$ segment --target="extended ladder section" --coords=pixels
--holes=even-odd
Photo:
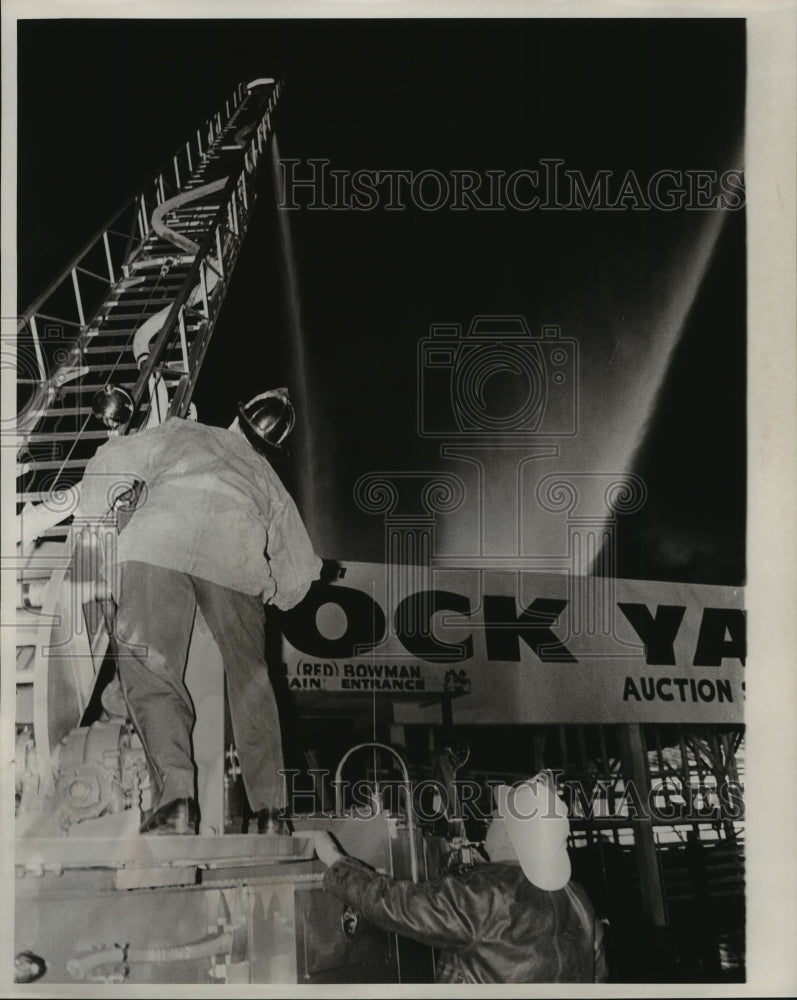
[[[17,336],[19,387],[17,503],[48,501],[79,480],[88,461],[110,432],[92,411],[92,399],[106,385],[125,389],[133,399],[133,413],[119,432],[125,433],[165,419],[164,404],[169,414],[184,416],[250,219],[256,195],[255,177],[271,132],[271,118],[281,87],[270,80],[240,86],[226,106],[188,141],[145,189],[131,199],[89,243],[19,321]]]
[[[162,422],[168,416],[187,416],[197,379],[256,203],[258,171],[269,158],[267,150],[281,85],[270,78],[240,85],[228,101],[88,243],[19,320],[17,332],[18,411],[16,496],[20,536],[17,565],[17,724],[34,727],[40,765],[47,756],[47,731],[56,741],[75,724],[82,711],[90,677],[98,668],[108,641],[99,600],[92,599],[97,566],[86,561],[70,523],[86,464],[111,434],[127,434]],[[111,402],[123,400],[115,421],[92,404],[102,390]]]

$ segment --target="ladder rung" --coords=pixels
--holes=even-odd
[[[158,256],[159,258],[168,255],[170,249],[174,249],[176,245],[169,241],[157,239],[150,239],[144,246],[145,253],[150,253]]]
[[[107,439],[108,435],[107,430],[98,430],[94,431],[78,430],[80,431],[68,432],[54,431],[52,432],[42,431],[29,434],[26,439],[27,443],[42,443],[62,441],[92,440]]]
[[[115,317],[111,314],[105,320],[98,332],[99,334],[110,336],[125,333],[136,333],[142,324],[129,325],[129,320],[126,320],[122,317]],[[126,325],[116,326],[111,324],[128,324]]]
[[[153,268],[162,266],[166,261],[166,256],[162,255],[148,258],[144,256],[138,258],[129,265],[131,269],[136,271],[148,267]],[[194,255],[188,255],[183,254],[179,255],[167,255],[170,257],[174,256],[174,266],[178,264],[193,264],[195,257]]]
[[[170,223],[170,229],[175,232],[183,234],[190,233],[207,232],[210,228],[206,220],[196,220],[196,221],[176,223]]]
[[[108,338],[121,336],[135,333],[137,328],[129,328],[115,329],[102,327],[100,330],[93,331],[92,338],[104,337]]]
[[[108,302],[102,314],[92,326],[88,332],[96,330],[98,323],[103,322],[106,316],[110,314],[111,310],[124,306],[146,305],[163,307],[173,302],[185,285],[184,280],[174,284],[164,284],[157,288],[158,297],[153,297],[157,287],[152,285],[152,290],[143,289],[147,297],[134,298],[128,297],[130,293],[123,293],[119,297]]]
[[[121,337],[129,337],[137,332],[137,328],[126,327],[118,329],[109,328],[100,330],[96,336],[100,336],[109,340],[113,338],[116,340]],[[187,332],[194,332],[199,329],[199,323],[187,323],[186,328]],[[127,345],[118,343],[108,343],[106,349],[120,348]],[[103,348],[104,345],[98,345],[95,340],[90,348],[85,348],[86,352],[93,351],[95,347]]]
[[[91,392],[95,393],[104,388],[107,383],[103,382],[101,383],[96,383],[71,386],[64,386],[59,389],[59,393],[68,393],[73,394],[83,392]],[[126,381],[118,384],[118,388],[133,389],[134,382]]]
[[[105,320],[115,320],[114,312],[124,309],[134,309],[140,313],[151,309],[149,316],[173,303],[185,286],[186,282],[182,281],[174,286],[158,288],[158,297],[154,299],[152,291],[147,298],[124,298],[114,301],[104,315]]]
[[[134,363],[119,363],[110,361],[106,363],[94,362],[91,366],[91,373],[111,371],[138,371],[138,365]]]
[[[164,276],[159,273],[142,273],[138,275],[142,280],[141,284],[121,290],[120,295],[146,292],[151,295],[156,288],[163,297],[171,296],[182,288],[190,266],[188,263],[175,263]]]
[[[153,233],[146,240],[143,245],[144,254],[157,254],[164,257],[170,256],[170,251],[180,249],[169,239]]]
[[[144,311],[136,313],[117,312],[115,305],[106,315],[106,322],[116,322],[132,320],[134,321],[138,320],[143,321],[150,318],[158,312],[158,309],[154,309],[148,312]]]
[[[87,458],[83,459],[45,460],[38,460],[34,459],[21,463],[17,471],[17,476],[39,471],[83,469],[90,459]],[[56,489],[57,485],[52,488]]]
[[[42,421],[49,419],[53,420],[60,419],[64,417],[83,416],[87,416],[93,414],[92,408],[88,406],[82,407],[65,407],[62,409],[43,411],[39,416],[39,420]],[[139,408],[139,412],[146,413],[149,407],[149,402],[142,402]],[[23,433],[22,437],[26,437]]]
[[[40,415],[40,419],[52,419],[67,416],[79,416],[88,415],[93,412],[91,407],[66,407],[62,409],[43,411]]]
[[[221,207],[221,203],[211,205],[205,202],[198,202],[192,207],[181,207],[173,210],[167,214],[167,219],[174,217],[181,219],[185,218],[189,219],[199,215],[206,216],[211,216]]]
[[[84,355],[90,355],[95,356],[103,354],[113,354],[120,359],[125,355],[130,355],[131,344],[122,342],[124,343],[111,343],[98,345],[90,347],[84,349]],[[96,365],[91,366],[96,368]]]
[[[198,200],[189,204],[174,209],[167,213],[166,218],[191,218],[197,215],[209,216],[218,211],[222,204],[222,202],[209,203],[203,200]]]
[[[209,230],[209,220],[205,218],[192,217],[191,219],[171,221],[169,225],[172,230],[179,232],[193,231],[200,229]]]
[[[121,298],[115,301],[114,307],[121,305],[127,306],[144,305],[156,307],[156,311],[160,308],[167,306],[173,303],[175,297],[169,297],[156,299],[150,298]]]
[[[122,294],[108,303],[108,308],[116,310],[124,306],[134,306],[139,305],[143,307],[136,310],[138,312],[144,312],[148,309],[156,308],[159,304],[164,305],[168,303],[185,283],[180,281],[180,285],[176,285],[173,292],[154,284],[148,292],[145,288],[146,295],[137,294],[131,291]]]
[[[132,352],[129,344],[109,344],[85,351],[93,356],[90,365],[92,371],[105,371],[111,367],[121,371],[133,371],[138,369],[138,365],[121,359],[132,357]],[[171,354],[177,356],[180,350],[179,342],[174,341],[164,350],[167,356]],[[108,361],[101,360],[101,355],[110,356]],[[192,338],[188,337],[189,343]]]

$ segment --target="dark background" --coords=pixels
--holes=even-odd
[[[302,211],[287,213],[296,257],[298,299],[289,302],[274,196],[266,182],[195,396],[202,420],[226,425],[236,402],[272,385],[289,384],[302,418],[295,434],[295,461],[283,469],[321,555],[342,559],[384,559],[382,523],[357,511],[351,497],[354,483],[365,471],[441,468],[439,444],[417,435],[417,346],[433,322],[467,323],[477,313],[522,313],[533,329],[552,321],[579,342],[582,374],[582,444],[565,457],[577,467],[636,472],[647,482],[648,501],[638,514],[619,518],[618,574],[626,576],[740,585],[745,574],[745,213],[727,212],[707,258],[695,250],[710,212],[544,212]],[[542,157],[560,157],[589,178],[596,169],[637,172],[643,180],[657,170],[738,168],[744,116],[745,52],[743,20],[660,20],[20,21],[18,27],[19,303],[24,309],[81,246],[227,98],[239,81],[265,75],[283,77],[287,87],[275,120],[282,157],[328,157],[334,169],[534,169]],[[667,316],[678,303],[677,331]]]

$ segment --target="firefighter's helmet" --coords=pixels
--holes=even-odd
[[[512,786],[498,785],[494,791],[498,813],[525,876],[536,887],[551,892],[564,888],[571,878],[571,864],[567,850],[567,840],[570,829],[567,806],[557,792],[554,776],[544,771],[530,779]]]
[[[126,389],[108,383],[94,395],[92,402],[92,412],[109,430],[116,431],[129,422],[134,412],[134,401]]]
[[[269,459],[284,459],[290,456],[284,442],[295,424],[295,412],[285,387],[267,391],[255,397],[245,404],[238,402],[238,415],[241,431],[252,446],[257,452]]]

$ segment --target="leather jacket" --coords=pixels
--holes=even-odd
[[[418,884],[381,875],[356,859],[344,858],[331,867],[325,875],[324,888],[383,930],[398,933],[440,950],[436,976],[437,983],[536,983],[605,981],[607,977],[603,943],[603,930],[583,889],[573,882],[553,893],[537,888],[527,880],[518,864],[498,863],[480,865],[466,873]]]

